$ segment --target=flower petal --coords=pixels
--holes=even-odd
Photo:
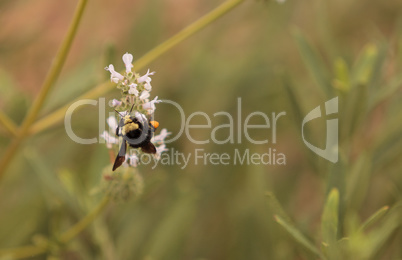
[[[114,116],[110,116],[107,120],[107,122],[109,126],[112,131],[115,131],[118,126],[118,124],[116,118]]]
[[[122,103],[122,102],[116,99],[113,99],[111,103],[111,106],[114,107],[120,106]]]
[[[142,123],[146,122],[147,121],[147,117],[143,114],[137,111],[135,112],[135,116],[137,119],[138,120]]]
[[[119,81],[124,79],[124,76],[123,76],[119,73],[114,70],[114,67],[111,63],[109,66],[105,68],[105,69],[111,73],[111,81],[112,81],[116,83],[120,82]]]
[[[139,94],[139,93],[136,87],[137,87],[137,84],[133,83],[130,85],[129,86],[130,88],[128,92],[130,94],[134,94],[132,95],[138,96]]]
[[[152,79],[148,76],[153,75],[156,73],[154,72],[149,72],[149,68],[147,72],[145,75],[144,75],[138,78],[137,81],[138,83],[142,83],[145,82],[150,83]]]
[[[126,68],[126,72],[128,73],[131,72],[131,71],[133,67],[132,63],[133,59],[133,55],[128,53],[125,53],[122,58],[122,59],[124,63]]]
[[[159,160],[161,156],[162,153],[166,151],[168,151],[168,149],[167,149],[165,144],[163,144],[157,147],[156,148],[156,152],[155,156],[157,160]]]
[[[167,136],[168,136],[172,133],[170,132],[168,132],[166,128],[165,128],[161,130],[160,134],[157,135],[153,137],[153,141],[156,142],[163,142]]]
[[[105,131],[99,136],[102,138],[106,141],[106,144],[107,148],[111,149],[113,144],[119,144],[119,140],[116,138],[112,136],[106,131]]]
[[[141,92],[140,98],[141,100],[145,100],[149,98],[150,97],[150,93],[147,91],[145,90]]]
[[[135,154],[130,155],[132,156],[128,156],[130,163],[129,161],[130,166],[135,167],[137,167],[139,163],[139,159],[137,155]]]
[[[145,90],[149,91],[153,90],[152,89],[151,83],[150,85],[147,81],[144,85]]]

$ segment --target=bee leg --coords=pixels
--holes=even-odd
[[[120,150],[115,160],[113,167],[113,171],[114,171],[119,167],[122,165],[125,160],[126,151],[127,147],[127,144],[125,140],[123,140],[123,142],[121,146]]]

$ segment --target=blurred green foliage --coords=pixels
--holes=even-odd
[[[192,162],[183,170],[180,165],[141,166],[138,171],[143,176],[144,190],[141,196],[124,202],[113,202],[83,233],[66,245],[58,243],[60,235],[94,208],[103,197],[99,188],[105,167],[111,167],[107,149],[102,145],[80,145],[69,139],[62,124],[27,139],[0,183],[0,250],[25,245],[51,244],[50,252],[31,259],[347,259],[402,259],[401,241],[402,207],[402,117],[401,86],[402,30],[400,1],[287,1],[284,5],[271,1],[248,1],[203,31],[183,43],[149,66],[158,73],[153,77],[153,93],[161,98],[176,101],[182,106],[187,116],[194,111],[202,111],[213,117],[212,126],[228,123],[212,114],[222,110],[237,115],[237,97],[242,97],[242,117],[256,110],[266,113],[286,111],[287,115],[278,124],[277,143],[269,146],[286,155],[286,165],[205,165]],[[43,110],[43,116],[109,78],[103,68],[110,63],[121,64],[120,56],[128,50],[137,58],[162,41],[215,6],[215,1],[159,1],[155,0],[111,8],[105,1],[90,5],[78,39],[79,46],[72,50],[72,58]],[[0,47],[0,108],[19,125],[30,104],[35,90],[24,77],[34,82],[42,80],[41,66],[30,68],[38,74],[34,78],[27,72],[30,67],[18,69],[22,54],[44,51],[39,46],[27,47],[30,35],[43,46],[39,32],[47,30],[43,24],[29,35],[12,34]],[[300,134],[301,121],[308,112],[335,96],[339,97],[340,162],[332,164],[314,154],[304,146]],[[203,149],[207,152],[232,153],[234,149],[266,152],[267,145],[254,145],[248,142],[220,145],[215,144],[195,145],[183,136],[168,147],[186,153],[194,153],[194,149]],[[73,116],[73,129],[78,136],[89,139],[98,135],[98,107],[88,106]],[[180,129],[180,117],[174,108],[160,103],[155,118],[175,135]],[[325,117],[308,126],[307,139],[322,148],[325,138]],[[13,14],[22,3],[9,1],[2,4],[3,12]],[[5,131],[0,132],[0,157],[10,141]],[[272,137],[268,130],[252,131],[253,139],[260,140]],[[210,138],[210,129],[195,132],[198,140]],[[43,55],[48,66],[55,51],[50,47]],[[121,9],[138,10],[135,15],[118,15]],[[107,99],[120,97],[117,90],[108,94]],[[48,6],[38,6],[38,15],[45,11]],[[105,23],[111,24],[113,31],[102,27]],[[102,20],[96,13],[105,14],[111,12]],[[66,26],[62,23],[57,26],[62,32]],[[0,40],[9,35],[0,33]]]

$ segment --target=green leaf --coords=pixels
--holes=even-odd
[[[287,75],[282,75],[282,80],[286,94],[287,94],[289,101],[296,123],[297,126],[301,124],[303,120],[304,116],[303,108],[301,104],[301,95],[298,95],[296,89],[295,85],[293,84],[292,83]]]
[[[310,43],[306,39],[302,33],[297,29],[293,34],[298,46],[299,51],[305,64],[316,83],[327,96],[328,98],[333,97],[334,92],[332,87],[330,83],[329,73],[327,67],[318,53]]]
[[[364,118],[366,114],[368,105],[368,94],[367,85],[361,84],[352,88],[349,93],[345,98],[344,106],[341,106],[341,117],[342,115],[341,122],[342,127],[341,130],[341,138],[345,139],[351,138]]]
[[[321,227],[323,243],[327,248],[329,259],[339,259],[339,252],[337,246],[338,230],[339,208],[339,194],[338,190],[334,188],[331,191],[328,196],[328,198],[325,204],[321,222]]]
[[[339,195],[339,194],[338,190],[334,188],[335,189],[332,189],[328,196],[328,198],[325,205],[324,206],[324,210],[323,212],[321,225],[322,231],[323,242],[330,244],[335,241],[337,240],[338,218]]]
[[[366,235],[365,232],[368,228],[378,222],[387,213],[389,208],[388,206],[384,206],[365,221],[358,229],[354,229],[351,233],[350,237],[348,240],[347,246],[343,247],[343,252],[348,252],[348,255],[352,256],[356,259],[367,259],[374,256],[373,255],[376,251],[380,249],[390,232],[392,233],[393,227],[389,230],[383,229],[385,230],[378,229]],[[337,243],[340,245],[340,241]]]
[[[384,206],[376,212],[371,216],[361,225],[360,230],[362,232],[366,230],[371,226],[375,224],[377,222],[388,212],[389,208],[389,206]]]
[[[346,193],[345,200],[347,204],[347,208],[350,209],[358,210],[361,206],[367,194],[367,191],[369,187],[371,179],[372,165],[371,160],[371,156],[366,153],[362,153],[351,167],[347,174],[348,178],[347,180]]]
[[[310,252],[319,257],[322,259],[326,259],[325,258],[311,241],[309,240],[296,228],[278,215],[274,216],[276,222],[282,226],[292,237],[292,238]]]
[[[356,238],[351,237],[351,241],[353,239],[353,245],[359,249],[361,253],[360,259],[368,259],[370,258],[377,259],[377,254],[386,246],[390,246],[386,242],[390,239],[395,230],[401,225],[402,207],[401,202],[391,209],[389,213],[385,216],[380,225],[374,229],[366,236],[367,242],[361,245],[361,239],[357,236]],[[385,214],[383,213],[379,213],[381,218],[381,214]],[[382,211],[386,211],[384,208]],[[377,216],[374,218],[378,218]]]
[[[344,59],[340,58],[336,58],[334,65],[334,68],[335,78],[332,83],[334,87],[335,88],[344,93],[346,93],[350,91],[351,87],[350,77],[348,68],[346,63]]]
[[[304,118],[304,114],[303,109],[301,103],[301,95],[297,95],[297,93],[295,85],[291,83],[290,79],[284,75],[282,77],[285,90],[285,91],[288,96],[293,115],[295,119],[295,123],[296,127],[299,127],[302,123]],[[316,155],[315,157],[311,152],[307,153],[307,157],[310,163],[315,170],[316,172],[320,172],[318,163],[315,158],[317,158]],[[310,140],[314,139],[311,137],[315,136],[312,132],[308,125],[305,125],[304,130],[304,135],[306,139]],[[297,132],[301,133],[300,131]]]
[[[353,67],[352,74],[352,84],[355,85],[368,85],[373,75],[374,68],[378,57],[378,49],[376,45],[372,44],[368,44],[363,50],[356,62],[355,66]]]
[[[280,204],[275,195],[271,192],[266,192],[266,196],[268,199],[268,203],[271,209],[274,213],[275,215],[279,216],[287,222],[290,223],[292,222],[290,218],[283,209],[282,205]]]
[[[344,219],[345,199],[344,199],[346,187],[346,164],[342,149],[339,149],[339,161],[336,163],[330,163],[328,167],[327,188],[327,192],[331,194],[335,189],[337,193],[336,219],[336,223],[337,227],[343,226]],[[343,235],[342,233],[343,229],[336,233],[336,237],[339,237]],[[330,241],[323,241],[327,243]],[[324,211],[326,206],[324,205]]]

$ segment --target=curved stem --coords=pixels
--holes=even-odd
[[[181,42],[207,26],[243,2],[245,0],[228,0],[195,22],[188,26],[178,33],[151,50],[139,59],[134,62],[134,67],[138,70],[142,69],[156,59]],[[75,102],[82,99],[92,99],[97,98],[102,95],[113,89],[113,84],[106,82],[97,86],[91,90],[80,96],[71,102],[39,120],[34,124],[29,134],[36,134],[62,121],[68,108]]]
[[[76,224],[67,231],[61,235],[59,241],[63,244],[67,243],[75,237],[94,221],[95,219],[103,210],[108,204],[110,200],[108,196],[105,196],[96,208],[94,209],[87,215]]]
[[[217,7],[213,10],[185,28],[178,33],[167,40],[161,44],[157,46],[144,55],[139,59],[135,63],[135,67],[143,68],[176,45],[207,26],[243,2],[243,0],[228,0]]]
[[[69,229],[60,236],[59,242],[65,244],[69,242],[91,224],[95,219],[103,210],[107,206],[109,201],[110,201],[109,197],[105,196],[99,204],[89,213],[76,224]],[[10,257],[13,259],[19,259],[36,256],[47,252],[49,248],[49,245],[42,246],[29,246],[21,247],[10,249],[6,249],[0,250],[0,257]]]
[[[0,162],[0,178],[1,178],[16,152],[29,131],[29,129],[35,120],[46,99],[58,77],[64,64],[75,36],[85,8],[88,0],[80,0],[76,9],[72,22],[55,58],[42,86],[40,91],[32,106],[28,111],[27,115],[17,133],[17,135],[7,149],[4,156]]]
[[[4,258],[10,257],[10,259],[21,259],[31,257],[45,253],[47,251],[47,247],[29,246],[24,246],[26,247],[21,247],[10,249],[0,250],[0,257],[6,257]]]

